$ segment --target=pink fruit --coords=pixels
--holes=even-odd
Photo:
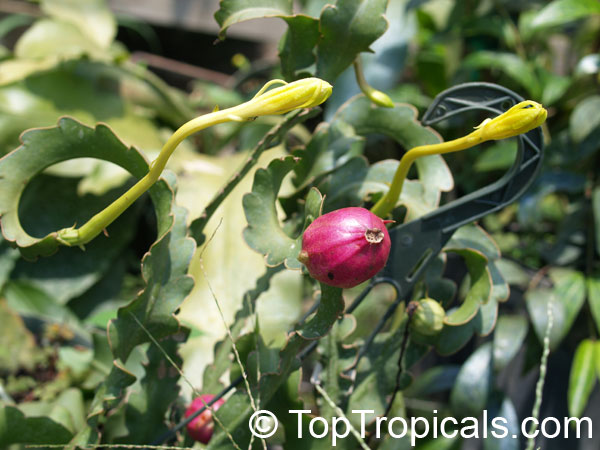
[[[304,231],[302,249],[298,258],[307,268],[312,277],[328,285],[345,288],[351,288],[371,278],[384,267],[389,255],[391,243],[389,235],[385,225],[388,221],[384,221],[366,209],[358,207],[347,207],[323,215],[318,218]]]
[[[211,410],[207,409],[187,424],[187,430],[189,434],[193,439],[202,443],[207,444],[212,437],[214,426],[214,422],[212,418]],[[185,417],[188,417],[203,407],[214,398],[214,395],[206,394],[196,398],[187,409],[185,413]],[[219,399],[210,407],[216,411],[226,402],[222,399]]]

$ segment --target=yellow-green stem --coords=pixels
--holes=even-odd
[[[402,192],[404,182],[413,163],[417,158],[428,155],[449,153],[466,149],[482,141],[475,136],[471,135],[473,134],[451,141],[434,144],[415,147],[406,153],[401,159],[388,192],[372,207],[371,212],[382,218],[387,216],[395,206]]]
[[[170,157],[178,145],[187,137],[210,126],[229,121],[245,121],[252,120],[258,116],[274,114],[283,114],[296,109],[313,107],[325,101],[331,93],[332,88],[330,84],[317,78],[307,78],[288,84],[280,80],[273,80],[267,83],[252,100],[239,105],[220,111],[216,111],[196,118],[183,125],[168,139],[155,161],[152,162],[148,173],[118,199],[79,228],[74,227],[58,230],[56,240],[66,246],[82,246],[89,242],[97,236],[158,180]],[[266,89],[275,83],[285,85],[267,92]]]
[[[393,108],[394,104],[388,95],[383,92],[376,89],[369,85],[364,76],[361,58],[358,55],[353,64],[355,72],[355,76],[358,84],[362,92],[374,103],[379,106]]]
[[[66,245],[83,245],[91,241],[116,219],[158,180],[168,160],[178,145],[186,138],[192,134],[213,125],[231,120],[232,110],[223,110],[198,117],[188,122],[178,129],[167,141],[156,159],[151,163],[149,172],[134,185],[106,208],[94,216],[78,229],[70,228],[58,231],[58,239]]]
[[[371,208],[371,212],[383,219],[392,211],[400,197],[405,179],[412,164],[417,158],[428,155],[448,153],[463,150],[489,140],[499,140],[525,133],[543,124],[547,116],[547,112],[541,104],[528,100],[515,105],[502,114],[492,119],[486,119],[473,131],[466,136],[446,142],[415,147],[407,152],[401,159],[388,192]]]

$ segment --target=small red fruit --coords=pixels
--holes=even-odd
[[[202,443],[207,444],[212,437],[214,426],[214,422],[212,418],[211,410],[207,409],[187,424],[187,430],[189,434],[193,439]],[[187,409],[185,413],[185,417],[188,417],[203,407],[214,398],[214,395],[206,394],[196,398]],[[221,398],[214,403],[211,408],[216,411],[226,402]]]
[[[351,288],[371,278],[384,267],[389,255],[391,243],[385,224],[388,223],[364,208],[356,207],[347,207],[322,215],[309,225],[305,231],[303,237],[302,249],[297,259],[307,267],[312,277],[328,285],[344,288]]]

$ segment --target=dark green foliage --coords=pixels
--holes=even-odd
[[[597,405],[591,402],[600,372],[600,167],[599,2],[592,0],[515,1],[311,0],[221,0],[215,16],[221,39],[240,22],[268,17],[284,21],[287,29],[279,42],[279,60],[267,70],[246,67],[228,81],[229,90],[200,79],[194,96],[174,89],[132,60],[116,39],[117,22],[104,1],[73,2],[42,0],[39,20],[8,16],[0,21],[0,37],[19,26],[27,27],[14,48],[0,47],[0,317],[0,446],[116,444],[192,446],[184,431],[174,431],[193,395],[216,394],[233,381],[208,449],[263,448],[263,442],[252,438],[247,422],[255,408],[274,411],[281,429],[266,442],[291,450],[332,448],[331,440],[307,437],[309,416],[302,417],[303,439],[297,439],[298,421],[287,410],[306,409],[330,421],[342,411],[357,430],[362,425],[353,410],[369,410],[364,443],[352,436],[337,441],[336,448],[409,449],[414,435],[373,437],[376,416],[423,417],[431,424],[446,417],[487,419],[504,416],[509,436],[521,434],[520,421],[531,414],[546,334],[550,353],[541,416],[598,416]],[[532,186],[515,204],[458,229],[408,292],[397,292],[388,285],[342,290],[313,282],[297,259],[304,229],[322,213],[348,206],[369,207],[388,190],[402,154],[411,148],[464,136],[488,115],[462,114],[428,128],[419,122],[424,110],[441,91],[467,80],[498,83],[548,107],[543,168]],[[181,145],[170,161],[170,168],[150,190],[83,250],[58,246],[54,231],[89,219],[144,175],[169,134],[185,122],[218,105],[224,108],[250,99],[265,73],[291,81],[308,75],[323,78],[333,84],[333,98],[322,107],[249,122],[222,124]],[[447,156],[433,155],[417,160],[392,215],[397,222],[410,222],[499,179],[515,160],[516,142],[508,139]],[[407,303],[431,297],[445,308],[444,328],[435,336],[422,336],[410,330]],[[397,102],[390,108],[375,106],[359,90],[351,65],[361,57],[367,81]],[[418,439],[416,449],[466,449],[465,436],[431,438]],[[484,450],[524,448],[523,438],[488,438],[479,443]],[[546,450],[573,448],[579,443],[559,439],[534,442]]]

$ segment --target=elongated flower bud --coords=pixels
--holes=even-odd
[[[514,136],[525,133],[539,126],[546,120],[547,112],[540,103],[529,100],[518,103],[504,113],[492,119],[487,119],[483,122],[477,128],[483,141],[490,140],[498,140]]]
[[[288,83],[263,93],[262,91],[274,83],[270,81],[254,98],[243,104],[233,108],[235,114],[243,118],[250,118],[264,115],[279,114],[283,114],[298,108],[307,108],[316,106],[324,102],[331,94],[332,90],[332,86],[327,82],[318,78],[307,78]],[[281,80],[273,80],[278,83]]]

